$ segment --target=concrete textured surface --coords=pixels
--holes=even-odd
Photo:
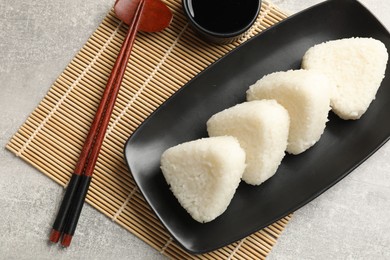
[[[0,222],[0,259],[165,259],[161,254],[89,206],[84,207],[77,231],[77,235],[70,248],[64,249],[48,244],[47,237],[56,211],[63,194],[63,188],[5,149],[5,145],[44,96],[53,82],[88,38],[114,3],[114,0],[88,0],[80,1],[72,0],[64,1],[54,0],[28,1],[0,0],[0,74],[1,82],[0,107],[2,112],[0,116],[0,204],[1,213]],[[388,143],[342,181],[315,200],[297,211],[270,254],[269,259],[390,259],[390,143]],[[376,15],[385,26],[390,30],[390,2],[386,0],[361,0],[363,4]],[[273,0],[275,4],[292,14],[322,1],[314,0]]]

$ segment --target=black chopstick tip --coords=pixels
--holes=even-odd
[[[58,230],[52,229],[49,240],[53,243],[57,243],[59,241],[61,234]]]
[[[61,244],[64,247],[69,247],[71,243],[72,237],[72,235],[66,234],[64,234],[62,239]]]

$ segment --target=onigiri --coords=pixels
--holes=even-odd
[[[302,63],[302,68],[319,71],[328,77],[337,87],[331,98],[331,103],[332,109],[341,119],[359,119],[366,111],[371,103],[375,98],[377,92],[384,77],[388,56],[387,50],[385,46],[381,41],[371,38],[347,38],[330,41],[313,46],[305,53]]]
[[[168,149],[161,155],[161,170],[174,195],[185,210],[197,221],[202,223],[212,221],[226,210],[232,199],[239,184],[246,165],[245,162],[245,152],[240,146],[236,138],[229,136],[222,136],[199,139],[183,143]]]
[[[274,99],[280,104],[287,109],[290,117],[290,126],[288,139],[287,152],[293,154],[300,154],[315,144],[320,138],[325,128],[330,108],[330,96],[334,87],[324,75],[313,71],[303,70],[291,70],[287,71],[276,72],[265,76],[249,87],[247,94],[247,101],[266,99]]]
[[[260,101],[245,102],[224,110],[212,116],[207,122],[207,129],[209,136],[221,136],[228,135],[237,138],[241,146],[245,150],[246,156],[246,163],[247,165],[242,178],[247,183],[253,185],[259,185],[274,175],[284,156],[287,145],[290,119],[287,110],[274,100],[262,100]]]

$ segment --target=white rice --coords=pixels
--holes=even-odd
[[[284,72],[276,72],[265,76],[252,85],[247,92],[247,101],[266,99],[274,99],[280,104],[286,108],[290,117],[290,126],[287,149],[287,153],[298,154],[303,152],[315,144],[320,138],[325,128],[330,107],[330,97],[333,87],[326,77],[319,73],[313,71],[299,70],[292,70]]]
[[[220,136],[227,135],[236,137],[246,153],[246,162],[247,166],[242,178],[246,183],[254,185],[259,185],[274,175],[284,156],[286,151],[290,119],[287,111],[274,100],[262,100],[258,101],[246,102],[227,109],[212,116],[207,123],[207,129],[210,136]]]
[[[341,118],[346,119],[358,119],[364,114],[375,97],[384,75],[388,58],[387,50],[384,44],[377,40],[370,38],[348,38],[322,43],[314,46],[305,53],[302,63],[302,68],[319,71],[327,76],[337,87],[335,92],[331,99],[332,110]]]
[[[245,168],[245,153],[236,138],[228,136],[220,136],[200,139],[180,144],[165,151],[161,158],[161,169],[166,180],[175,196],[184,209],[198,222],[207,222],[211,221],[223,213],[227,208],[239,184]]]

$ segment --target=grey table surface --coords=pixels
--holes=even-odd
[[[115,0],[70,0],[66,1],[54,0],[29,1],[25,0],[0,0],[0,77],[1,81],[0,108],[0,198],[0,259],[165,259],[161,254],[88,205],[84,208],[72,246],[66,249],[51,245],[46,240],[57,209],[63,194],[63,188],[5,149],[5,145],[44,96],[53,82],[92,33],[112,6]],[[388,143],[338,184],[310,203],[297,211],[270,254],[269,259],[390,259],[390,143]],[[386,0],[361,0],[375,15],[390,30],[390,2]],[[273,3],[292,14],[322,1],[314,0],[274,0]]]

